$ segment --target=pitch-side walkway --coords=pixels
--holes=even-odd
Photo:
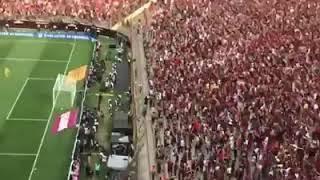
[[[155,146],[151,118],[149,112],[145,118],[142,114],[144,103],[144,98],[149,92],[148,82],[146,68],[146,62],[143,43],[143,36],[137,33],[138,23],[140,19],[140,23],[147,23],[146,16],[150,17],[148,10],[146,14],[142,13],[150,6],[150,2],[149,2],[130,15],[126,18],[130,23],[132,27],[126,27],[119,23],[115,25],[112,29],[119,31],[127,35],[131,42],[132,52],[132,56],[136,61],[132,63],[132,80],[134,81],[133,85],[135,86],[134,91],[135,99],[134,99],[136,106],[136,118],[135,118],[137,130],[137,142],[138,152],[136,156],[137,176],[135,177],[139,180],[152,180],[150,168],[156,164],[155,159]]]
[[[144,136],[140,139],[144,144],[138,156],[138,179],[140,180],[147,179],[151,179],[150,172],[151,166],[155,165],[155,155],[154,138],[151,119],[149,113],[147,113],[147,116],[143,117],[142,113],[144,104],[144,97],[148,94],[149,90],[146,69],[146,61],[144,51],[143,43],[143,39],[142,35],[138,34],[133,29],[132,34],[132,44],[133,56],[136,60],[134,64],[134,71],[137,72],[135,78],[136,89],[135,93],[137,102],[137,112],[139,120],[137,124],[138,129],[137,133]]]

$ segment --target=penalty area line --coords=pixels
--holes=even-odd
[[[17,96],[17,97],[14,102],[6,118],[6,119],[10,119],[10,117],[15,106],[18,101],[18,100],[20,97],[25,87],[26,86],[29,79],[30,78],[27,78],[24,83]]]
[[[47,119],[41,119],[27,118],[9,118],[11,119],[7,119],[7,121],[23,121],[38,122],[46,122],[49,120]]]
[[[7,115],[6,119],[8,120],[13,119],[18,119],[16,118],[10,118],[11,115],[13,110],[17,103],[23,91],[29,80],[38,80],[49,81],[53,81],[56,79],[52,78],[48,78],[28,77],[25,81],[16,98],[8,114]],[[28,119],[27,117],[26,119]]]

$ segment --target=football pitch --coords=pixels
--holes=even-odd
[[[54,82],[59,73],[66,74],[70,70],[89,63],[92,58],[93,43],[88,41],[76,40],[48,39],[40,39],[16,37],[8,37],[4,36],[0,38],[0,180],[66,180],[71,160],[71,155],[76,134],[76,130],[67,130],[57,135],[51,134],[51,128],[55,115],[59,113],[59,109],[53,105],[52,99]]]

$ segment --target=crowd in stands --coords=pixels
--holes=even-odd
[[[155,99],[154,108],[159,112],[156,121],[158,172],[166,178],[174,176],[181,180],[197,179],[199,177],[209,180],[219,179],[256,180],[262,179],[287,180],[320,180],[320,174],[320,29],[320,2],[311,0],[270,0],[266,1],[242,0],[215,1],[211,0],[175,0],[170,2],[159,1],[150,30],[152,37],[147,43],[147,57],[149,61],[151,94]]]
[[[4,0],[0,2],[0,19],[25,19],[36,18],[49,19],[59,17],[65,17],[86,20],[89,22],[95,21],[96,22],[107,22],[112,25],[120,21],[125,17],[137,9],[143,4],[147,2],[147,0],[40,0],[18,0],[14,1],[10,0]]]

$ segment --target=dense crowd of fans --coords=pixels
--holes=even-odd
[[[150,79],[151,94],[156,99],[154,107],[157,109],[159,116],[157,120],[157,145],[158,171],[166,177],[176,176],[179,180],[202,178],[211,180],[229,178],[241,180],[273,179],[290,180],[315,180],[320,178],[320,64],[320,29],[320,2],[303,0],[271,0],[267,1],[243,0],[216,1],[208,0],[177,0],[165,3],[160,1],[150,29],[152,37],[147,43],[147,57],[151,66]]]
[[[25,18],[42,18],[44,19],[60,17],[76,18],[77,19],[86,20],[90,22],[94,21],[99,22],[107,22],[113,24],[119,21],[123,18],[131,13],[142,5],[142,4],[147,2],[147,0],[40,0],[42,1],[34,0],[19,0],[15,1],[9,0],[0,1],[0,18],[10,19]]]

